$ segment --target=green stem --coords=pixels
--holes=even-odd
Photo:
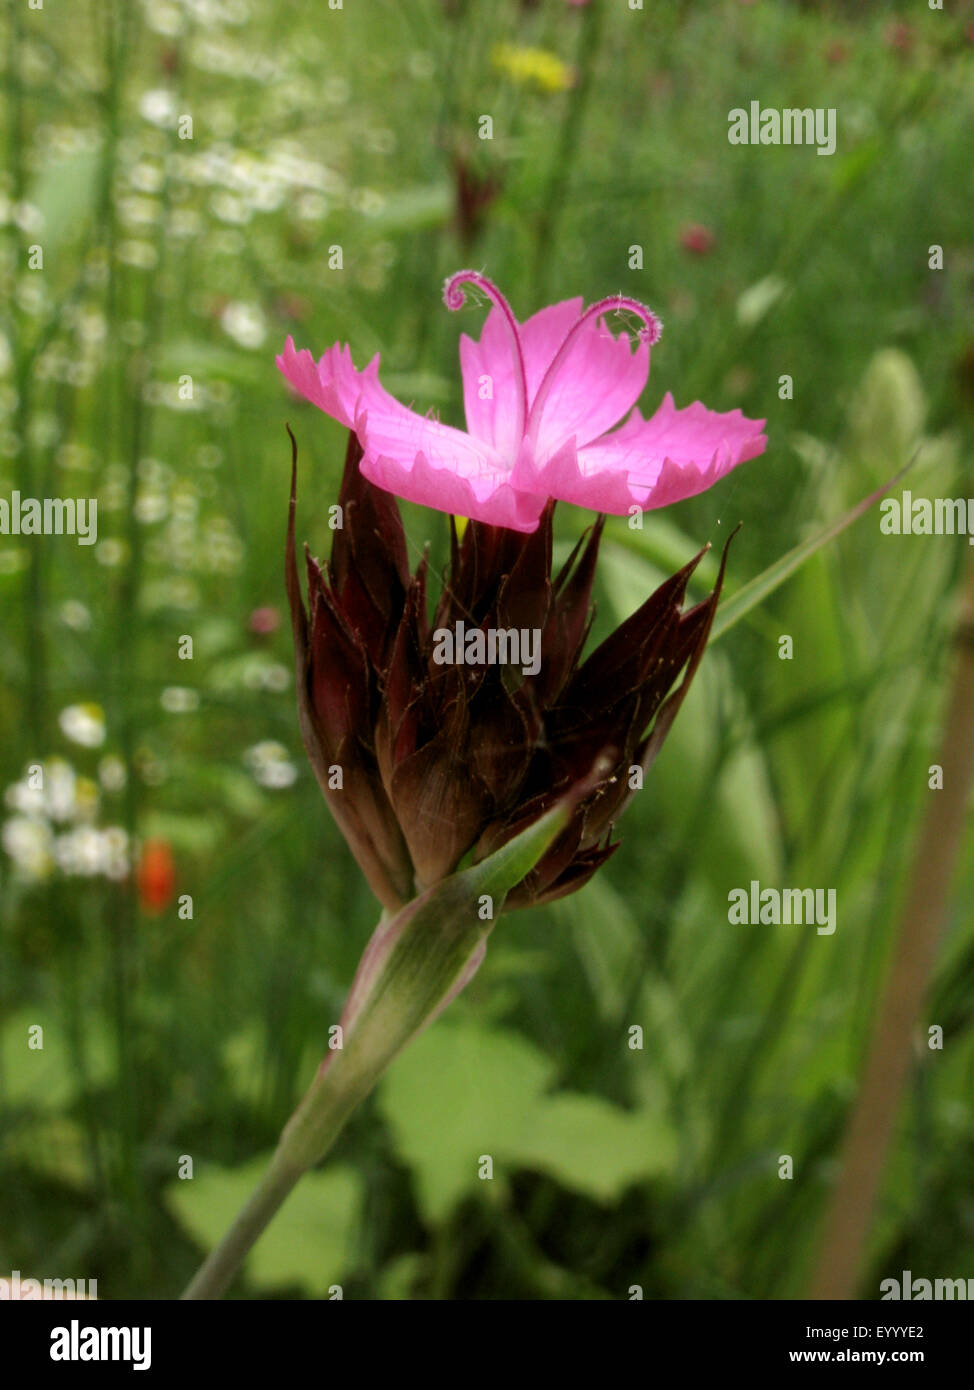
[[[182,1295],[183,1300],[209,1300],[219,1298],[230,1284],[243,1260],[302,1175],[304,1170],[288,1167],[276,1157],[226,1235],[205,1261]]]
[[[349,1117],[405,1045],[432,1022],[466,984],[478,968],[494,918],[480,916],[487,901],[499,915],[508,891],[528,874],[567,823],[572,810],[603,770],[597,763],[589,777],[547,813],[481,862],[437,883],[392,916],[384,912],[366,948],[342,1015],[343,1044],[330,1055],[284,1130],[269,1169],[230,1230],[188,1286],[183,1299],[217,1299],[228,1286],[245,1257],[303,1173],[326,1156]]]
[[[327,1072],[318,1074],[285,1128],[268,1169],[225,1236],[208,1257],[181,1296],[185,1300],[207,1300],[219,1298],[229,1286],[245,1258],[304,1173],[329,1151],[352,1113],[371,1090],[381,1070],[364,1074],[355,1067],[343,1066],[344,1057],[335,1056]]]
[[[182,1296],[186,1299],[214,1299],[225,1291],[247,1254],[302,1175],[324,1157],[359,1104],[367,1096],[398,1051],[439,1012],[486,933],[469,907],[462,915],[475,921],[458,925],[455,913],[439,913],[443,885],[405,907],[395,920],[383,914],[361,964],[342,1018],[346,1034],[345,1047],[331,1054],[285,1127],[268,1170],[226,1236],[209,1256]],[[477,868],[445,883],[450,886],[483,871]],[[356,987],[364,967],[368,982],[356,999]],[[367,964],[374,949],[384,956],[384,962]],[[495,863],[504,853],[504,848],[491,858]]]

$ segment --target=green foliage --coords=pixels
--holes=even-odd
[[[632,1183],[671,1171],[676,1149],[673,1131],[658,1110],[646,1105],[630,1112],[597,1096],[565,1092],[548,1093],[555,1072],[551,1060],[516,1033],[448,1018],[413,1044],[391,1070],[381,1087],[380,1107],[400,1154],[413,1171],[420,1209],[431,1224],[444,1220],[462,1199],[478,1191],[484,1182],[500,1180],[521,1168],[547,1174],[570,1190],[606,1204],[618,1199]],[[484,1155],[496,1165],[489,1180],[482,1177],[478,1168]]]
[[[79,1088],[84,1084],[99,1086],[112,1074],[111,1050],[108,1036],[103,1024],[95,1018],[91,1018],[85,1041],[85,1072],[80,1071],[64,1036],[57,1031],[46,1030],[41,1036],[31,1032],[43,1015],[42,1010],[23,1008],[7,1015],[0,1029],[0,1076],[2,1080],[2,1099],[5,1107],[42,1111],[59,1111],[67,1108],[78,1099]]]
[[[244,1272],[256,1291],[297,1290],[312,1298],[327,1297],[332,1286],[339,1285],[353,1264],[357,1227],[362,1215],[363,1185],[360,1175],[348,1166],[332,1165],[325,1171],[309,1174],[289,1196],[272,1226],[250,1255]],[[204,1251],[220,1240],[262,1175],[270,1155],[266,1153],[230,1170],[215,1165],[186,1180],[172,1182],[165,1191],[165,1199],[172,1212]]]

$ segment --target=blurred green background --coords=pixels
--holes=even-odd
[[[291,421],[301,449],[298,533],[323,555],[345,447],[339,427],[288,393],[272,362],[287,333],[315,351],[347,340],[359,366],[381,350],[383,383],[398,396],[462,422],[457,336],[479,332],[483,310],[445,311],[442,278],[465,264],[487,271],[523,318],[550,301],[623,292],[652,304],[667,324],[642,407],[664,394],[768,419],[769,449],[705,495],[648,518],[642,532],[610,520],[598,584],[598,632],[629,614],[667,573],[744,521],[730,556],[729,594],[918,456],[907,483],[918,496],[974,495],[974,4],[672,3],[446,0],[138,0],[4,0],[0,210],[0,496],[98,497],[98,542],[0,536],[0,1274],[97,1278],[100,1297],[173,1297],[232,1217],[316,1066],[377,913],[312,779],[298,737],[282,571]],[[237,1296],[409,1298],[647,1298],[793,1298],[803,1292],[937,746],[953,600],[969,549],[961,537],[882,537],[874,510],[711,648],[659,762],[620,827],[624,847],[587,889],[558,905],[502,919],[474,985],[395,1065],[321,1170],[305,1181],[251,1256]],[[974,864],[969,843],[928,1010],[946,1041],[918,1056],[873,1229],[863,1295],[899,1271],[967,1278],[974,1225]],[[837,108],[838,150],[729,146],[727,112],[751,102]],[[750,882],[837,889],[838,931],[729,925],[726,895]],[[445,555],[446,518],[408,507],[410,541]],[[568,548],[588,518],[562,507],[558,542]]]

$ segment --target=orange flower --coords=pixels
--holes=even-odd
[[[136,872],[136,880],[140,905],[143,911],[153,915],[161,913],[173,899],[175,891],[175,864],[169,843],[162,839],[150,839],[145,842],[142,848]]]

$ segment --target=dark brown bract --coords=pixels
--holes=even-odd
[[[604,519],[598,520],[552,579],[552,502],[534,532],[525,534],[471,520],[460,537],[451,521],[451,561],[431,620],[428,609],[426,556],[411,575],[397,500],[361,476],[358,438],[351,432],[340,494],[341,518],[327,566],[307,557],[308,611],[301,596],[295,553],[296,444],[287,546],[287,584],[294,629],[299,717],[306,750],[334,817],[379,900],[392,911],[466,862],[476,862],[497,849],[584,781],[586,788],[566,829],[506,900],[508,908],[549,901],[581,887],[618,847],[611,839],[613,825],[659,751],[702,656],[721,589],[723,562],[713,594],[694,607],[684,608],[687,583],[704,550],[660,588],[583,661],[592,615],[591,593]],[[460,624],[469,632],[532,632],[541,644],[535,672],[517,664],[435,660],[435,636]]]

